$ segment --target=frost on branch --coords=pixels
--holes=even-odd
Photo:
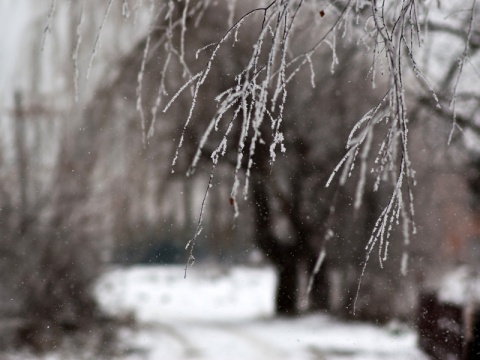
[[[389,76],[389,87],[385,101],[359,121],[352,131],[347,143],[347,154],[332,175],[343,165],[344,174],[352,170],[360,147],[364,149],[361,158],[361,169],[355,206],[359,207],[361,203],[362,188],[365,182],[365,163],[371,148],[370,144],[373,129],[384,121],[387,128],[386,134],[383,140],[375,161],[376,165],[372,171],[377,172],[377,179],[375,183],[376,191],[382,178],[388,178],[394,187],[389,200],[384,207],[374,227],[366,248],[367,253],[362,274],[373,251],[377,247],[380,266],[387,259],[390,238],[393,228],[403,222],[404,239],[408,239],[416,231],[413,220],[414,214],[413,192],[412,188],[415,183],[414,172],[409,158],[408,141],[409,121],[407,115],[407,105],[405,95],[404,76],[408,65],[404,63],[410,58],[415,63],[413,50],[414,42],[418,47],[420,40],[420,33],[418,21],[418,7],[416,2],[412,0],[385,3],[374,0],[371,5],[371,28],[367,33],[374,45],[374,55],[376,59],[381,56],[386,58]],[[360,134],[355,138],[355,134],[362,126]],[[358,290],[361,284],[360,279]]]
[[[51,31],[52,23],[56,8],[56,0],[51,0],[50,8],[48,16],[47,23],[44,29],[41,51],[43,52],[45,45],[46,40]]]
[[[378,250],[380,263],[387,260],[390,234],[395,226],[404,222],[405,239],[415,232],[413,198],[414,173],[408,154],[408,120],[404,84],[405,68],[409,67],[408,59],[414,62],[414,47],[420,45],[419,7],[415,1],[387,2],[377,2],[349,1],[329,6],[328,11],[334,20],[324,26],[323,31],[310,48],[299,50],[300,46],[290,41],[297,27],[305,26],[306,15],[316,12],[316,5],[307,1],[271,1],[245,13],[221,36],[218,42],[208,47],[210,55],[204,67],[186,84],[193,86],[193,98],[172,165],[174,167],[201,95],[202,89],[214,66],[218,52],[224,47],[235,46],[243,26],[251,27],[253,22],[258,28],[258,35],[252,46],[249,59],[240,73],[232,74],[232,86],[216,97],[217,112],[206,128],[189,172],[194,171],[206,144],[212,133],[218,132],[222,123],[226,125],[226,130],[216,148],[211,152],[214,170],[219,158],[225,156],[228,143],[234,140],[231,135],[232,124],[236,124],[241,130],[236,143],[236,163],[231,196],[235,205],[235,217],[238,213],[236,204],[242,181],[239,175],[244,170],[242,195],[247,198],[256,149],[266,139],[270,139],[270,162],[273,167],[278,151],[286,151],[282,126],[284,110],[288,94],[287,84],[294,79],[303,66],[310,67],[311,81],[315,86],[312,59],[323,44],[331,48],[332,52],[331,68],[333,73],[338,62],[336,54],[336,37],[351,37],[366,45],[373,58],[372,75],[377,72],[378,63],[385,61],[389,79],[388,91],[380,103],[372,109],[355,125],[347,141],[347,152],[333,172],[326,185],[330,184],[339,172],[339,181],[342,186],[351,175],[356,163],[360,161],[360,179],[357,186],[355,208],[360,208],[366,182],[367,164],[374,149],[375,130],[380,127],[385,135],[377,155],[374,171],[377,177],[375,188],[379,187],[382,180],[387,179],[394,185],[391,196],[375,226],[367,246],[367,261],[376,246]],[[353,32],[351,25],[363,21],[365,33]]]
[[[341,63],[339,48],[344,41],[354,42],[372,63],[370,75],[373,86],[378,86],[386,78],[388,83],[384,97],[354,125],[346,141],[345,153],[325,184],[345,185],[353,175],[357,178],[355,200],[351,203],[355,209],[361,209],[363,196],[370,189],[391,191],[389,196],[366,244],[367,261],[376,250],[380,264],[387,260],[393,231],[397,228],[403,231],[406,247],[415,231],[413,191],[415,176],[409,154],[409,131],[413,118],[409,108],[407,78],[414,78],[437,108],[444,110],[445,97],[439,91],[438,82],[432,82],[419,58],[424,55],[424,35],[439,25],[430,23],[429,14],[438,6],[436,1],[367,1],[355,0],[331,2],[278,0],[255,2],[230,1],[221,4],[206,0],[175,1],[170,0],[159,3],[155,1],[145,2],[146,7],[155,5],[155,10],[149,11],[151,24],[141,47],[142,59],[136,79],[136,105],[141,122],[142,136],[145,145],[159,128],[156,124],[172,106],[180,106],[187,109],[172,163],[172,172],[178,170],[183,146],[199,131],[198,147],[192,154],[188,174],[193,174],[205,154],[211,158],[212,168],[201,211],[199,227],[214,174],[221,160],[233,165],[232,184],[230,200],[237,216],[239,197],[246,199],[249,195],[258,152],[262,146],[268,149],[270,166],[274,166],[279,156],[288,150],[285,127],[285,109],[292,94],[288,85],[295,82],[302,71],[308,71],[309,79],[302,85],[307,88],[321,88],[322,84],[316,77],[319,49],[330,51],[331,59],[320,64],[334,73],[346,65]],[[476,36],[474,24],[475,0],[468,5],[469,18],[462,55],[455,65],[451,108],[455,125],[461,125],[463,120],[457,115],[456,94],[461,88],[462,73],[467,66]],[[202,19],[223,6],[226,15],[220,19],[227,28],[219,26],[216,42],[210,38],[192,50],[189,33],[200,31]],[[146,70],[160,47],[164,50],[157,69],[154,102],[143,97],[150,82]],[[242,64],[242,69],[225,70],[222,55],[242,46],[242,57],[234,60]],[[206,104],[211,82],[222,81],[223,88],[214,97],[213,103]],[[118,6],[123,5],[126,19],[125,4],[129,4],[134,14],[143,3],[139,0],[113,2]],[[203,116],[202,109],[205,105],[216,110],[198,125],[197,119]],[[308,41],[294,36],[300,31],[310,32]],[[104,22],[98,31],[91,62],[92,62]],[[408,257],[404,256],[402,269],[406,271]],[[178,74],[177,82],[172,81],[168,74]],[[334,237],[325,235],[323,243]],[[188,103],[184,100],[189,93],[191,97]],[[109,1],[104,19],[112,2]],[[197,231],[190,245],[195,243]]]

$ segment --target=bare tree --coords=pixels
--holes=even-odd
[[[469,104],[464,118],[458,109],[459,91],[467,62],[471,62],[476,53],[474,23],[477,10],[475,0],[457,17],[454,4],[444,10],[438,3],[409,1],[393,2],[367,2],[353,1],[337,2],[321,9],[317,3],[282,1],[273,1],[243,14],[212,46],[205,67],[192,75],[193,98],[179,145],[181,147],[187,130],[194,116],[199,97],[219,62],[218,53],[226,48],[233,49],[243,26],[253,23],[256,16],[260,17],[258,28],[259,34],[242,70],[231,75],[233,85],[216,98],[218,109],[204,133],[204,140],[211,136],[221,124],[240,124],[243,131],[238,141],[236,174],[231,195],[235,204],[240,182],[238,171],[242,166],[244,156],[248,158],[244,190],[244,197],[248,194],[250,175],[257,147],[264,139],[269,139],[271,163],[276,160],[277,149],[283,150],[286,142],[283,126],[288,95],[288,84],[295,77],[302,66],[308,66],[322,45],[327,44],[332,48],[333,70],[337,61],[336,44],[338,39],[346,34],[354,41],[363,44],[374,60],[371,69],[374,85],[376,73],[382,71],[388,74],[387,89],[384,98],[369,110],[353,127],[347,141],[346,153],[326,183],[328,187],[336,175],[342,173],[339,180],[342,185],[357,163],[360,170],[355,205],[358,209],[362,202],[368,158],[376,157],[373,170],[377,175],[374,184],[375,192],[384,181],[391,185],[391,194],[374,224],[367,248],[366,265],[374,249],[378,250],[380,263],[387,259],[391,231],[397,224],[402,223],[404,241],[408,243],[417,230],[414,221],[414,195],[415,175],[409,153],[409,136],[410,119],[407,103],[407,82],[414,80],[424,89],[422,97],[412,93],[423,104],[430,102],[444,116],[452,120],[453,125],[447,142],[451,142],[457,128],[467,126],[475,131],[472,113],[477,106],[471,104],[478,95],[467,93],[463,96]],[[423,42],[438,38],[438,30],[457,36],[463,44],[457,58],[449,58],[445,67],[434,75],[437,84],[428,78],[417,57],[424,55]],[[299,50],[293,34],[303,27],[309,27],[314,34],[324,34],[314,39],[310,48],[307,40],[304,50]],[[229,126],[212,155],[214,164],[225,152],[227,141],[235,141]],[[442,10],[456,19],[445,26],[435,25]],[[376,136],[383,136],[378,153],[374,156],[372,140]],[[330,23],[321,24],[318,32],[312,29],[319,17],[323,19],[329,13]],[[228,109],[234,109],[233,119],[226,116]],[[365,24],[364,30],[359,30],[358,23]],[[447,99],[449,106],[442,105],[443,99]],[[264,120],[271,125],[263,127]],[[409,261],[405,253],[404,263]],[[203,141],[198,149],[202,152]],[[438,86],[443,92],[435,91]]]
[[[367,109],[354,104],[356,122],[350,121],[351,132],[336,131],[337,138],[346,142],[346,149],[337,166],[323,163],[322,176],[313,175],[312,187],[332,186],[337,181],[341,187],[353,187],[352,206],[358,211],[366,198],[365,211],[372,217],[376,195],[383,202],[374,218],[363,219],[369,228],[365,261],[355,260],[363,263],[363,274],[375,248],[380,266],[387,260],[397,225],[404,235],[399,248],[408,243],[416,232],[414,208],[415,173],[410,154],[410,129],[414,120],[428,109],[434,109],[442,119],[452,120],[454,126],[447,140],[453,140],[458,126],[467,126],[476,132],[471,111],[459,111],[458,102],[474,103],[475,94],[461,94],[462,75],[476,54],[475,1],[471,2],[465,10],[457,13],[455,6],[431,1],[339,1],[335,2],[275,1],[254,4],[230,2],[224,6],[202,0],[177,3],[173,1],[147,4],[150,24],[146,34],[119,64],[108,88],[118,87],[116,99],[125,98],[134,103],[138,114],[145,156],[152,151],[151,144],[158,141],[158,133],[169,134],[177,128],[165,120],[172,114],[186,120],[180,132],[177,149],[166,150],[173,160],[172,168],[176,173],[188,170],[191,175],[204,154],[210,154],[213,168],[209,182],[211,186],[219,163],[234,164],[231,201],[236,210],[241,196],[259,202],[258,193],[264,193],[255,178],[275,169],[279,151],[292,151],[291,157],[302,157],[315,152],[317,160],[322,157],[303,143],[301,125],[288,112],[299,92],[315,100],[326,96],[318,88],[325,69],[339,74],[354,64],[370,62],[364,78],[382,94]],[[438,52],[426,43],[440,39],[439,33],[449,33],[460,43],[458,56],[437,62]],[[322,230],[317,244],[305,252],[320,254],[313,270],[321,269],[333,228]],[[111,11],[116,9],[109,1],[97,33],[87,72],[95,69],[96,53]],[[194,260],[193,247],[201,230],[204,210],[202,205],[198,227],[190,243],[190,260]],[[364,55],[341,58],[341,48],[348,42],[353,54]],[[273,203],[287,211],[290,199],[281,196]],[[407,270],[408,252],[403,250],[400,255],[403,270]],[[114,100],[110,99],[105,106],[93,107],[95,114],[113,106]],[[305,223],[297,221],[300,225],[297,233],[312,232]],[[443,65],[438,72],[430,73],[431,64]],[[297,172],[308,171],[316,164],[308,163]],[[356,185],[347,185],[348,177],[356,177]],[[204,20],[221,12],[226,14],[213,20]],[[319,211],[323,219],[329,218],[329,211]],[[330,178],[323,178],[328,167],[332,170]],[[217,32],[216,38],[211,36],[212,28]],[[324,60],[329,51],[330,61]],[[292,136],[292,128],[299,132]],[[279,259],[287,260],[284,253]],[[470,105],[464,109],[475,109]]]
[[[58,177],[64,185],[56,190],[57,215],[68,216],[54,223],[60,227],[74,219],[83,228],[91,228],[85,217],[94,197],[87,191],[103,171],[117,170],[126,179],[137,178],[149,168],[143,159],[172,159],[171,167],[159,161],[154,175],[158,192],[179,173],[193,174],[198,165],[210,157],[212,167],[196,230],[189,244],[190,262],[194,262],[194,246],[202,228],[206,200],[217,173],[226,166],[232,167],[230,200],[237,217],[240,198],[253,199],[259,244],[282,272],[291,274],[288,254],[293,251],[314,274],[321,270],[334,238],[344,230],[328,220],[344,210],[333,204],[337,186],[342,189],[357,212],[364,206],[366,215],[351,222],[359,236],[367,239],[366,250],[362,242],[350,261],[357,263],[356,273],[364,274],[376,250],[379,266],[384,266],[392,251],[408,244],[417,231],[414,198],[416,178],[411,153],[411,141],[414,125],[427,113],[453,124],[445,142],[454,143],[461,127],[469,137],[476,139],[479,94],[469,88],[468,77],[476,77],[478,41],[476,0],[465,3],[437,1],[371,1],[349,0],[335,2],[279,0],[240,3],[232,0],[221,4],[207,0],[177,2],[168,0],[160,2],[152,1],[142,7],[138,1],[103,2],[104,12],[93,11],[85,2],[72,4],[72,28],[76,34],[71,42],[73,75],[70,79],[76,99],[89,103],[77,125],[89,124],[81,137],[72,130],[63,147],[65,156],[62,160]],[[349,69],[359,72],[377,90],[368,92],[377,100],[364,104],[348,104],[350,97],[346,97],[331,114],[345,121],[345,129],[329,124],[327,133],[313,120],[300,121],[297,113],[306,114],[304,106],[315,107],[318,99],[328,99],[325,71],[337,73],[334,83]],[[148,18],[143,36],[106,72],[108,61],[100,64],[101,44],[108,27],[121,16]],[[118,149],[133,148],[136,155],[125,160],[120,170],[111,165],[111,149],[100,144],[113,144]],[[48,46],[60,3],[52,0],[46,21],[43,44]],[[96,80],[104,70],[107,85],[93,84],[98,90],[93,98],[85,101],[85,77]],[[278,298],[277,309],[281,312],[294,312],[296,296],[290,294],[287,299]],[[313,123],[320,134],[332,141],[332,148],[316,146],[309,122]],[[303,193],[307,186],[313,189],[329,188],[323,202]],[[442,33],[453,39],[455,56],[445,56]],[[85,23],[91,20],[95,27],[88,43],[90,51],[85,51]],[[408,251],[395,255],[405,273],[409,259]],[[120,114],[129,121],[110,125],[105,114],[110,118]],[[150,194],[146,182],[138,181],[137,193]],[[140,131],[140,141],[128,141],[130,130]],[[287,230],[279,236],[272,228],[285,223]],[[290,290],[295,286],[296,278],[284,276]],[[69,201],[83,204],[81,217]],[[129,193],[121,202],[133,207],[129,200],[136,196]],[[172,133],[176,134],[177,144],[167,143]],[[281,239],[288,233],[295,234],[296,240]],[[92,144],[98,144],[100,150],[91,154]],[[397,227],[402,231],[403,237],[393,235]],[[322,103],[315,113],[327,112]],[[341,152],[338,139],[347,145]],[[333,166],[331,151],[338,157]],[[359,71],[367,62],[369,71]],[[348,297],[350,302],[359,286]],[[178,127],[178,118],[186,120]]]
[[[271,141],[266,122],[258,128],[266,135],[249,161],[250,140],[242,139],[245,129],[242,125],[230,123],[218,125],[218,131],[211,133],[212,139],[199,136],[209,119],[215,116],[216,109],[209,106],[217,94],[229,88],[229,74],[241,73],[248,59],[246,55],[255,42],[255,32],[242,34],[242,41],[232,47],[219,51],[216,57],[222,65],[211,69],[211,78],[206,86],[203,100],[197,104],[197,112],[192,115],[192,126],[183,129],[185,135],[189,140],[179,154],[177,161],[186,172],[189,158],[208,163],[208,154],[214,153],[215,172],[210,173],[208,189],[219,174],[234,172],[238,179],[248,179],[251,185],[245,189],[247,195],[252,196],[254,213],[251,222],[257,245],[278,270],[277,311],[281,314],[293,314],[298,311],[300,278],[313,271],[317,255],[325,241],[325,237],[340,220],[337,214],[329,214],[338,192],[325,188],[329,172],[342,157],[344,139],[348,137],[349,129],[362,112],[383,97],[383,91],[369,89],[370,85],[362,80],[368,75],[368,66],[352,44],[340,39],[337,51],[339,59],[357,59],[359,66],[354,73],[349,66],[338,66],[334,75],[323,63],[331,63],[331,48],[325,47],[311,63],[316,78],[324,85],[311,89],[312,74],[309,68],[301,69],[286,89],[293,95],[285,101],[284,143],[290,152],[278,159],[278,168],[271,164],[271,149],[262,143]],[[183,57],[172,57],[170,43],[181,38],[183,30],[182,26],[172,32],[170,41],[165,35],[165,20],[161,17],[154,30],[118,62],[117,76],[98,92],[98,96],[91,105],[92,111],[85,119],[96,118],[95,124],[100,128],[109,127],[108,122],[118,117],[119,109],[112,105],[120,99],[131,99],[124,103],[124,114],[134,106],[138,109],[139,93],[141,97],[140,119],[145,125],[137,124],[137,130],[148,131],[143,138],[147,146],[141,151],[141,137],[137,137],[135,146],[145,158],[155,157],[158,150],[175,156],[175,150],[169,139],[182,131],[182,126],[171,127],[170,117],[188,116],[188,106],[192,96],[186,91],[171,104],[177,108],[164,115],[158,113],[159,118],[155,119],[157,104],[172,87],[179,86],[181,75],[186,67],[192,72],[199,66],[194,49],[201,48],[211,43],[220,27],[218,13],[228,14],[228,8],[215,7],[203,15],[193,33],[188,27],[184,35],[187,46]],[[311,303],[312,308],[329,308],[328,271],[314,281]],[[245,141],[245,157],[238,166],[235,143]],[[362,242],[354,242],[357,253],[348,262],[353,265],[361,262],[358,253],[364,254]],[[355,196],[355,187],[347,190],[338,207],[345,208],[346,198]],[[224,198],[224,205],[231,207],[234,216],[237,204],[234,196],[230,195],[230,200]],[[341,237],[349,238],[359,234],[352,225]],[[162,178],[169,168],[163,161],[156,178]],[[223,115],[234,117],[241,110],[223,109]],[[365,227],[364,221],[373,226],[371,218],[357,220],[356,226]],[[221,156],[216,144],[224,141],[225,157]],[[307,28],[295,35],[292,39],[306,38]],[[185,19],[188,24],[198,18],[194,12]],[[225,142],[224,133],[230,134],[236,141]],[[153,118],[148,122],[146,115],[150,108]],[[146,54],[150,43],[158,45]],[[251,160],[255,162],[255,171],[248,175],[252,168]],[[361,98],[355,95],[360,89],[365,96]],[[321,113],[310,110],[320,105]],[[357,269],[354,276],[357,281],[361,271]],[[185,12],[179,10],[176,15],[181,18]],[[158,82],[162,88],[156,92]],[[168,181],[176,178],[173,173]],[[88,139],[96,139],[93,133]],[[175,23],[175,18],[166,21]],[[140,94],[137,85],[142,85]]]

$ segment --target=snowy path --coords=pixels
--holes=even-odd
[[[426,360],[416,346],[416,336],[411,330],[399,328],[388,329],[360,323],[352,324],[343,323],[324,315],[311,315],[294,319],[273,319],[273,304],[274,276],[272,270],[241,268],[228,269],[216,268],[195,269],[185,280],[179,267],[138,267],[126,270],[115,270],[106,275],[97,289],[102,306],[113,314],[133,314],[137,320],[137,327],[124,331],[122,340],[128,349],[122,358],[126,360],[154,360],[161,359],[182,360],[193,359],[216,360],[224,359],[235,360],[277,359],[314,360],[378,360],[382,359],[403,360]]]
[[[391,359],[396,360],[422,360],[426,359],[415,347],[415,336],[410,332],[394,335],[376,327],[365,325],[350,325],[338,323],[324,316],[317,315],[294,320],[261,320],[242,323],[218,323],[190,322],[141,324],[136,331],[124,333],[125,342],[130,344],[130,355],[125,357],[126,360],[176,359],[180,360],[195,359],[215,360],[225,359],[234,360],[246,359],[250,360],[279,359],[311,359],[338,360],[342,359],[369,360]]]
[[[178,324],[150,324],[140,330],[134,335],[133,342],[139,352],[140,357],[133,352],[132,356],[125,359],[158,359],[163,358],[183,360],[188,359],[240,359],[263,360],[267,354],[269,359],[288,359],[283,352],[278,349],[274,343],[270,343],[233,324],[190,323],[183,322]],[[148,348],[150,351],[147,355]]]

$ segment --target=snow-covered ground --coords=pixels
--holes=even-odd
[[[123,335],[133,351],[125,359],[268,359],[410,359],[425,359],[416,346],[416,336],[412,331],[399,328],[382,328],[364,324],[346,324],[324,315],[312,315],[294,319],[273,319],[273,298],[275,278],[272,270],[268,268],[218,268],[210,267],[189,269],[185,280],[182,267],[154,267],[150,266],[113,270],[104,276],[97,289],[102,306],[111,313],[125,315],[132,312],[139,323],[137,330],[128,330]]]
[[[312,315],[294,319],[273,319],[273,298],[275,278],[272,270],[268,268],[236,268],[200,267],[189,269],[185,280],[182,267],[158,267],[148,266],[113,270],[106,274],[98,284],[97,292],[102,305],[109,313],[122,315],[133,314],[139,323],[134,330],[124,331],[123,336],[131,351],[124,359],[230,359],[365,359],[424,359],[416,344],[416,335],[412,331],[397,327],[383,328],[360,323],[352,324],[343,323],[324,315]]]
[[[98,283],[96,292],[103,308],[112,315],[125,316],[134,316],[137,321],[133,327],[121,331],[120,338],[124,352],[114,358],[124,360],[178,360],[187,359],[224,360],[287,359],[304,360],[308,359],[335,360],[345,359],[366,360],[427,360],[416,345],[416,335],[412,330],[400,325],[381,327],[360,323],[345,323],[325,315],[310,315],[292,319],[278,319],[273,317],[273,298],[275,278],[273,271],[269,268],[225,267],[196,267],[189,269],[186,280],[181,266],[137,266],[132,268],[114,269],[106,273]],[[54,360],[65,359],[65,354],[49,354],[42,359]],[[69,359],[92,358],[79,353],[78,358],[70,354]]]

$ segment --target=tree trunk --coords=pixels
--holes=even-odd
[[[278,279],[276,297],[276,314],[281,315],[292,316],[297,314],[298,281],[296,259],[286,259],[280,264],[275,264],[278,272]]]
[[[276,268],[278,277],[275,305],[276,314],[281,315],[295,315],[297,312],[297,297],[298,291],[297,264],[298,258],[292,253],[291,248],[280,243],[279,239],[273,234],[270,215],[270,210],[268,200],[268,194],[264,181],[254,181],[252,184],[256,215],[256,242],[262,251]]]
[[[330,310],[330,285],[328,277],[328,266],[325,260],[318,273],[314,277],[311,291],[309,295],[309,311],[319,311]],[[309,269],[308,276],[312,274],[316,261],[317,261],[315,257],[312,257],[309,262]]]

